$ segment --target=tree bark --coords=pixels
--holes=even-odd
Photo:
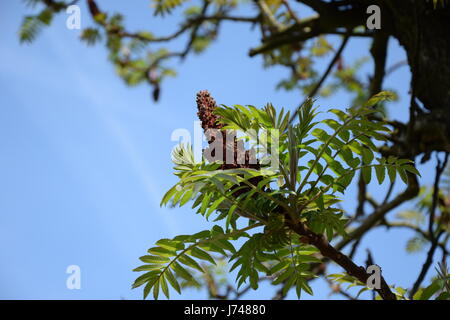
[[[443,8],[439,3],[435,9],[432,1],[420,0],[411,0],[393,1],[383,0],[379,2],[382,14],[382,29],[385,22],[389,32],[405,48],[412,76],[411,94],[421,102],[422,106],[418,105],[414,99],[411,100],[410,113],[410,122],[406,131],[398,133],[399,143],[395,153],[401,156],[415,156],[421,153],[428,154],[432,151],[450,151],[450,16],[450,4],[446,3]]]

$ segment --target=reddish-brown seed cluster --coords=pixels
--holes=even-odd
[[[202,90],[197,93],[196,99],[198,110],[197,114],[202,124],[203,131],[210,129],[222,129],[223,125],[218,122],[218,116],[214,114],[214,110],[217,106],[216,101],[207,90]],[[243,164],[238,163],[238,140],[234,137],[232,141],[227,141],[227,139],[225,131],[221,131],[221,141],[223,141],[223,157],[224,164],[222,165],[222,169],[242,168],[253,168],[257,169],[261,166],[256,163],[250,163],[250,153],[247,149],[245,152],[245,159]],[[233,150],[234,159],[233,163],[225,163],[227,150]],[[210,140],[208,142],[211,144],[217,137],[213,136],[209,136]],[[214,156],[214,149],[212,152],[212,156]]]
[[[218,118],[213,112],[217,105],[215,100],[210,94],[207,90],[202,90],[197,93],[196,102],[197,102],[198,112],[197,114],[202,123],[202,127],[204,130],[211,129],[219,129],[224,126],[217,122]]]

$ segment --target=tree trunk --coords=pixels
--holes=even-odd
[[[386,22],[390,34],[397,39],[406,51],[412,75],[412,94],[423,104],[422,109],[412,100],[410,123],[407,130],[401,134],[404,146],[398,150],[399,155],[415,156],[421,153],[429,154],[433,150],[450,152],[450,6],[447,2],[443,8],[439,3],[435,9],[432,1],[420,0],[408,0],[394,1],[382,0],[380,4],[383,23]]]

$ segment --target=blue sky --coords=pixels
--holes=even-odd
[[[186,128],[192,132],[196,115],[195,92],[208,88],[219,103],[262,106],[269,101],[278,107],[294,108],[304,98],[297,93],[275,90],[276,83],[287,73],[283,68],[263,69],[261,57],[247,57],[248,48],[258,44],[259,35],[246,25],[225,23],[218,41],[200,56],[189,57],[184,64],[174,63],[180,75],[163,83],[160,103],[152,103],[149,86],[130,88],[125,86],[107,60],[107,52],[101,45],[89,48],[79,41],[79,31],[65,28],[66,14],[58,15],[50,28],[46,28],[32,45],[19,45],[17,31],[23,14],[30,11],[19,1],[1,1],[0,6],[0,23],[4,31],[0,47],[0,299],[141,299],[142,289],[131,290],[131,285],[136,276],[131,270],[140,264],[138,259],[157,239],[198,232],[211,226],[187,207],[179,209],[160,208],[159,203],[163,193],[176,182],[170,159],[170,152],[175,143],[170,140],[172,130]],[[363,265],[365,259],[364,249],[370,247],[388,282],[403,286],[412,285],[425,254],[404,254],[405,243],[411,234],[407,232],[371,231],[365,238],[355,261]],[[149,28],[157,34],[168,34],[177,27],[177,15],[163,20],[154,18],[146,0],[127,5],[120,1],[98,1],[102,8],[124,12],[129,28]],[[394,118],[405,119],[410,75],[406,66],[387,78],[386,87],[397,87],[402,98],[391,105],[389,111]],[[81,290],[66,289],[66,267],[74,264],[81,267]],[[342,92],[330,99],[317,99],[323,111],[331,107],[346,108],[349,98]],[[347,61],[366,54],[368,41],[352,41],[344,54]],[[390,44],[388,66],[406,58],[394,39]],[[270,299],[275,289],[263,283],[261,289],[244,297],[255,299]],[[206,292],[186,289],[181,297],[173,293],[173,298],[194,299],[206,298]],[[317,298],[328,298],[328,286],[319,280],[312,283]],[[355,207],[356,190],[351,187],[345,196],[345,207],[351,210]],[[424,182],[429,184],[433,177],[428,165],[421,168]],[[82,27],[92,24],[86,8],[82,6]],[[371,69],[368,63],[362,74],[367,77]],[[385,184],[374,191],[386,189]]]

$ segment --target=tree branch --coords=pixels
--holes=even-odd
[[[288,226],[299,235],[305,237],[305,241],[319,249],[322,255],[330,259],[342,267],[349,275],[354,277],[363,283],[367,283],[368,275],[364,267],[356,265],[350,258],[335,248],[321,235],[317,234],[312,231],[303,223],[299,222],[300,223],[292,223]],[[391,291],[383,276],[381,278],[381,288],[376,290],[384,300],[396,300],[396,296]]]
[[[371,228],[384,218],[386,213],[397,207],[406,201],[413,198],[418,194],[419,188],[416,176],[412,174],[408,173],[408,186],[404,191],[391,201],[382,205],[365,219],[356,229],[349,233],[348,237],[344,239],[336,245],[336,249],[340,250],[346,246],[350,242],[360,237]]]
[[[330,62],[327,68],[322,76],[308,95],[308,96],[293,113],[289,121],[290,125],[295,119],[298,113],[301,106],[302,106],[306,103],[307,99],[314,97],[317,93],[326,79],[329,75],[333,67],[336,63],[340,57],[349,40],[349,36],[347,35],[346,35],[343,40],[339,48],[336,52],[333,58]]]
[[[270,9],[264,0],[255,1],[256,4],[260,10],[263,16],[266,20],[272,29],[278,32],[282,30],[283,29],[283,25],[275,18]]]
[[[268,38],[258,47],[250,50],[249,54],[251,57],[274,49],[284,45],[308,40],[322,34],[335,34],[341,29],[352,31],[356,27],[364,23],[364,17],[365,13],[362,7],[356,6],[346,10],[339,10],[335,7],[323,2],[314,0],[310,1],[301,1],[311,7],[315,6],[320,14],[319,16],[313,16],[300,22],[294,24],[283,31],[274,33]],[[351,32],[350,36],[373,36],[373,32],[355,33]]]
[[[449,155],[449,153],[446,153],[443,164],[438,157],[437,159],[436,171],[434,184],[432,204],[430,210],[429,222],[428,231],[431,241],[431,246],[427,254],[427,258],[422,267],[421,271],[412,288],[410,292],[410,297],[413,297],[419,288],[425,277],[433,261],[433,257],[436,249],[439,243],[439,238],[444,232],[444,230],[439,231],[435,237],[435,232],[433,227],[434,223],[435,211],[437,206],[437,202],[439,194],[439,185],[441,174],[445,170]]]

